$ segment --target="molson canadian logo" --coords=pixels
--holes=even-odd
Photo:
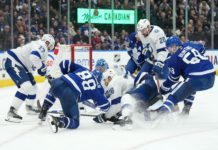
[[[78,8],[77,11],[77,22],[80,23],[84,23],[89,21],[89,19],[91,19],[91,23],[102,24],[111,24],[113,19],[114,24],[134,24],[135,22],[135,14],[134,10],[118,10],[116,9],[112,11],[111,9],[91,9],[89,12],[89,9],[83,8]],[[90,12],[90,16],[89,14]]]

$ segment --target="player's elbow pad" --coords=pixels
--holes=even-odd
[[[99,106],[99,108],[102,110],[100,111],[107,112],[109,110],[110,106],[110,102],[108,100],[108,102],[104,104]]]

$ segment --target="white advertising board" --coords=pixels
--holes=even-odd
[[[105,50],[107,51],[93,51],[93,61],[92,59],[93,67],[94,67],[97,60],[101,58],[103,58],[107,61],[109,65],[113,66],[114,65],[126,65],[128,60],[129,60],[129,57],[126,51],[111,51]],[[77,52],[75,56],[75,62],[84,66],[87,67],[89,66],[88,62],[89,64],[88,56],[87,52]],[[207,51],[205,55],[206,55],[213,64],[217,71],[218,69],[218,50],[211,50]],[[10,79],[10,78],[5,71],[4,66],[5,59],[5,55],[4,53],[0,53],[0,80],[3,80]],[[64,51],[61,57],[64,59],[70,59],[71,53],[70,55],[70,51]]]

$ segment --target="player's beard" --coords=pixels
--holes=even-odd
[[[146,37],[150,34],[148,32],[147,34],[143,34],[144,37]]]
[[[147,32],[146,33],[142,33],[143,36],[146,37],[149,35],[150,31],[151,30],[147,30]]]

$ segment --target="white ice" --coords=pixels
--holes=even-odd
[[[24,107],[21,108],[20,113],[24,118],[22,123],[9,123],[4,121],[15,92],[16,92],[16,87],[2,88],[0,90],[0,150],[12,150],[16,149],[23,150],[43,150],[47,149],[56,150],[131,150],[176,150],[218,150],[218,82],[216,81],[214,87],[207,91],[198,93],[196,97],[194,105],[189,118],[187,119],[172,118],[171,122],[157,122],[152,124],[147,122],[136,120],[134,126],[133,130],[113,130],[111,124],[97,124],[93,122],[91,118],[85,117],[81,117],[81,124],[79,128],[75,130],[62,129],[56,134],[52,133],[46,123],[42,126],[38,125],[38,121],[37,116],[29,116],[24,113],[26,113]],[[42,87],[42,84],[38,85]]]

